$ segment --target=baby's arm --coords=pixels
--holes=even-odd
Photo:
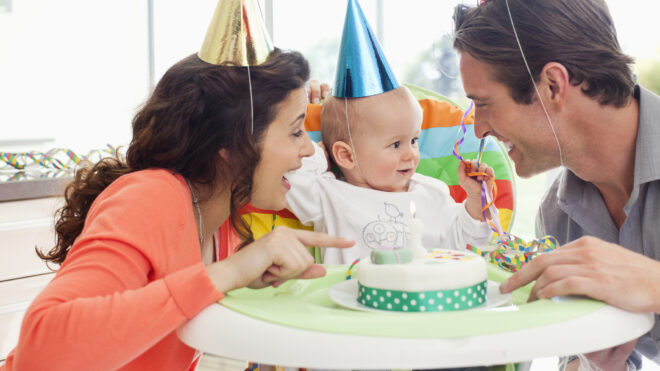
[[[474,219],[483,221],[481,193],[482,187],[482,181],[486,180],[487,191],[492,195],[494,176],[494,170],[485,163],[480,163],[477,170],[477,160],[470,161],[463,161],[459,163],[458,172],[459,185],[467,192],[467,198],[465,202],[465,206],[468,213]],[[486,210],[486,216],[489,217],[491,215]],[[480,174],[478,175],[469,175],[467,174]]]

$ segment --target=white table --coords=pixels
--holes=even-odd
[[[238,313],[219,304],[214,304],[207,308],[177,331],[182,341],[192,347],[214,355],[266,364],[297,367],[332,369],[387,369],[438,368],[500,364],[525,361],[541,357],[569,355],[603,349],[629,341],[646,333],[654,325],[654,315],[650,313],[637,314],[624,311],[607,305],[587,315],[555,324],[502,333],[453,339],[428,339],[375,337],[310,331],[271,323]],[[515,305],[496,310],[516,310]]]

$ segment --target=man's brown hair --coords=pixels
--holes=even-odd
[[[596,99],[603,105],[624,106],[633,94],[635,82],[631,67],[633,59],[623,53],[618,42],[615,28],[607,6],[603,0],[508,0],[511,18],[508,13],[506,0],[490,0],[477,7],[459,5],[455,8],[454,19],[455,24],[454,47],[460,52],[466,52],[479,61],[491,65],[495,79],[508,87],[512,97],[518,103],[531,103],[534,89],[517,43],[512,26],[512,18],[526,59],[535,81],[539,80],[539,75],[547,62],[558,62],[568,70],[571,83],[576,86],[585,83],[582,91],[588,96]]]

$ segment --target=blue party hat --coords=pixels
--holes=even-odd
[[[348,0],[348,4],[337,66],[333,96],[343,98],[357,98],[380,94],[395,89],[400,86],[389,65],[373,32],[367,21],[357,0]]]

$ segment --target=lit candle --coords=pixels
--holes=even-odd
[[[422,238],[423,226],[422,221],[416,218],[416,209],[414,201],[411,201],[410,205],[410,209],[411,217],[409,221],[411,247],[413,254],[413,258],[424,258],[426,254],[426,250],[424,248],[422,244]]]

